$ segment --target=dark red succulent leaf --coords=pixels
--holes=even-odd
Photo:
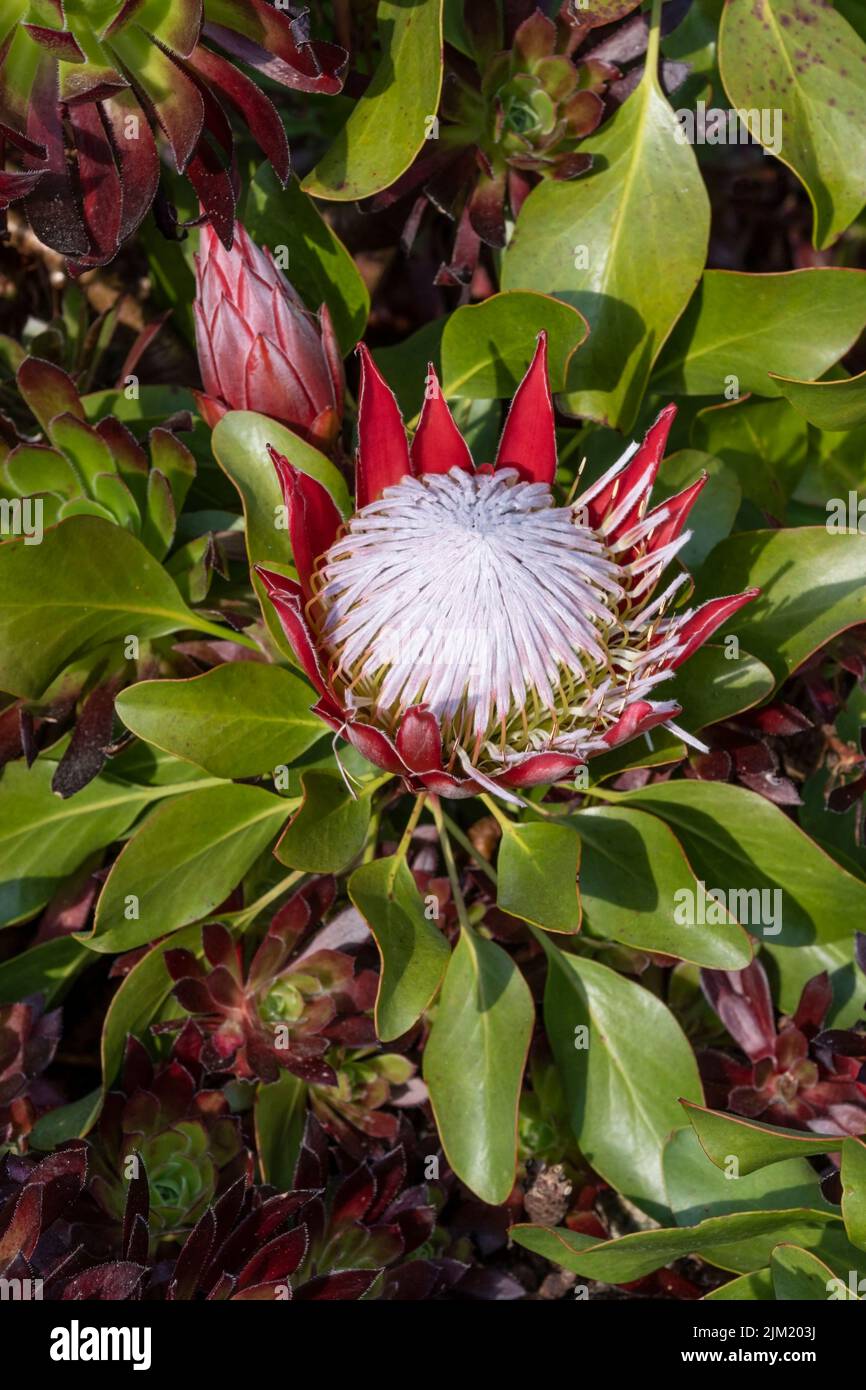
[[[775,1021],[767,976],[757,958],[742,972],[701,971],[704,995],[748,1060],[715,1049],[703,1051],[698,1057],[710,1105],[753,1118],[763,1117],[769,1123],[828,1134],[859,1134],[866,1130],[866,1034],[858,1030],[824,1030],[824,1022],[833,999],[828,975],[824,972],[806,982],[793,1017]]]

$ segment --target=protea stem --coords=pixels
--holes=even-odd
[[[439,797],[430,795],[429,802],[438,834],[448,877],[460,924],[464,931],[471,935],[472,929],[465,901],[460,885],[458,873],[451,843],[446,827]]]
[[[426,793],[420,793],[417,797],[408,821],[394,856],[394,861],[388,876],[387,885],[388,894],[391,894],[400,863],[405,859],[413,836],[425,803]]]

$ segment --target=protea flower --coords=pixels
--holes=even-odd
[[[156,196],[160,169],[158,143],[164,142],[179,173],[185,174],[222,241],[230,247],[234,220],[233,135],[226,108],[242,119],[283,182],[289,178],[289,153],[283,126],[271,102],[248,76],[208,45],[213,44],[284,86],[306,92],[335,93],[341,89],[346,52],[335,45],[310,41],[307,19],[260,0],[105,0],[64,5],[62,0],[4,0],[0,32],[0,209],[20,198],[35,234],[46,245],[70,258],[72,270],[108,263],[141,222]],[[20,167],[3,172],[8,153]]]
[[[299,584],[271,571],[259,571],[300,664],[320,694],[315,711],[377,766],[403,777],[408,787],[450,797],[468,797],[486,789],[514,798],[510,789],[563,780],[591,757],[673,719],[681,711],[676,702],[656,700],[659,685],[758,590],[713,600],[694,610],[667,612],[687,576],[682,572],[655,598],[657,581],[689,536],[683,529],[704,477],[647,514],[647,504],[675,410],[664,409],[640,446],[634,446],[572,505],[558,505],[553,490],[557,459],[544,334],[510,409],[494,463],[475,468],[430,369],[428,394],[410,450],[395,399],[362,345],[355,513],[345,523],[323,487],[271,450],[287,504],[290,535]]]
[[[317,322],[269,254],[257,247],[239,223],[231,250],[226,250],[210,226],[203,229],[196,264],[197,295],[194,307],[197,349],[205,394],[196,394],[201,414],[212,428],[228,409],[251,409],[279,420],[320,447],[330,448],[337,434],[343,411],[344,377],[341,356],[326,304],[321,306]]]

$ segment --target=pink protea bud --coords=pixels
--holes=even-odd
[[[302,300],[268,253],[258,247],[239,223],[231,251],[227,251],[209,226],[203,227],[196,263],[197,294],[194,308],[197,349],[204,390],[196,395],[202,415],[212,428],[227,410],[251,410],[274,418],[319,446],[330,450],[336,439],[343,410],[344,378],[341,356],[327,307],[322,305],[317,318],[308,312]]]

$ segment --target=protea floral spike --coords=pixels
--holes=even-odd
[[[474,469],[444,401],[435,390],[426,402],[410,452],[396,401],[362,346],[356,512],[344,523],[321,485],[273,454],[282,486],[299,583],[267,570],[258,570],[302,667],[319,692],[318,714],[377,766],[403,777],[409,788],[460,798],[491,788],[507,798],[518,788],[561,780],[591,758],[680,714],[677,703],[656,700],[658,688],[689,655],[758,591],[754,589],[675,614],[668,611],[685,573],[653,597],[659,578],[691,534],[683,529],[699,485],[647,514],[647,505],[676,408],[667,406],[646,436],[571,506],[557,505],[553,490],[556,461],[553,406],[547,378],[545,334],[540,334],[534,359],[513,400],[494,464]]]
[[[203,416],[212,428],[227,409],[249,409],[274,417],[319,446],[330,449],[337,436],[343,411],[344,381],[342,359],[326,304],[321,306],[318,320],[306,310],[304,303],[268,253],[258,247],[239,223],[232,248],[227,251],[211,227],[203,228],[196,263],[197,295],[194,308],[198,357],[205,391],[196,395]]]
[[[231,246],[235,211],[232,132],[227,110],[240,117],[284,184],[290,175],[289,150],[278,111],[251,78],[208,45],[212,44],[285,86],[306,92],[338,93],[347,56],[341,47],[310,40],[307,18],[260,0],[109,0],[64,5],[63,0],[4,0],[0,22],[0,210],[20,198],[36,236],[69,259],[73,270],[107,263],[143,220],[157,192],[160,165],[158,143],[164,143],[178,172],[187,177],[224,245]],[[8,156],[18,167],[5,169]]]

